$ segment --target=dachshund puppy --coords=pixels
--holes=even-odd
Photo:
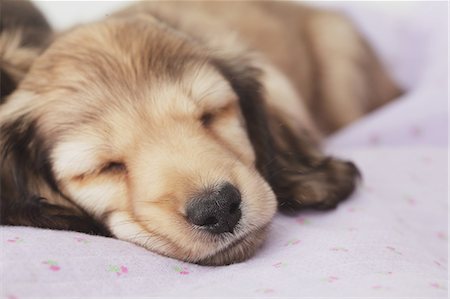
[[[141,2],[95,23],[78,26],[55,37],[37,11],[30,11],[39,21],[35,23],[17,23],[16,28],[3,25],[1,36],[1,68],[16,90],[4,99],[0,109],[1,177],[1,224],[22,225],[102,234],[133,242],[160,254],[190,262],[209,265],[223,265],[242,261],[250,257],[261,244],[276,210],[295,211],[305,208],[326,209],[333,208],[353,192],[358,176],[358,170],[353,163],[322,155],[319,145],[319,139],[398,96],[398,90],[370,49],[347,19],[339,14],[284,2]],[[35,45],[25,33],[32,29],[46,34]],[[23,58],[19,53],[31,53],[35,59]],[[6,8],[17,1],[2,1]],[[30,18],[17,13],[16,18]]]

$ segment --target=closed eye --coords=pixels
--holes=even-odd
[[[206,113],[205,113],[201,116],[200,120],[203,126],[207,127],[212,123],[214,119],[214,115],[212,113],[208,112]]]
[[[124,163],[116,161],[111,161],[103,166],[100,171],[100,173],[119,173],[126,172],[127,170],[126,166]]]
[[[226,105],[220,108],[217,108],[212,111],[210,110],[209,112],[205,112],[201,115],[200,120],[203,126],[206,127],[210,126],[216,119],[217,118],[221,118],[232,113],[234,108],[236,108],[236,104],[235,102],[231,102]]]

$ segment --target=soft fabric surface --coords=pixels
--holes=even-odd
[[[331,213],[304,212],[295,217],[277,216],[265,245],[256,256],[244,263],[223,267],[202,267],[159,256],[137,246],[117,240],[74,233],[28,228],[4,228],[2,232],[4,293],[12,298],[24,298],[37,295],[43,298],[73,296],[187,296],[224,296],[229,295],[252,296],[350,296],[397,296],[445,297],[447,290],[447,236],[446,219],[447,211],[445,169],[441,164],[446,161],[446,151],[433,149],[412,150],[398,149],[357,150],[346,154],[357,162],[364,172],[364,185],[353,198]]]
[[[1,260],[1,294],[2,298],[103,297],[199,296],[294,297],[400,297],[447,298],[448,283],[447,260],[448,252],[447,205],[448,187],[447,72],[447,26],[446,3],[397,4],[390,9],[371,4],[330,4],[349,13],[376,48],[407,92],[401,99],[379,110],[328,139],[327,152],[354,160],[362,171],[364,179],[359,190],[347,201],[331,212],[302,212],[294,217],[276,215],[266,243],[256,256],[246,262],[224,267],[202,267],[159,256],[137,246],[118,240],[75,233],[17,227],[2,227],[0,232]]]

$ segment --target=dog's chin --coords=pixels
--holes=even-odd
[[[267,232],[267,225],[266,225],[231,242],[229,245],[210,256],[206,258],[194,262],[200,265],[209,266],[216,266],[227,265],[242,262],[253,256],[260,247],[265,239]]]
[[[111,214],[108,220],[109,227],[114,236],[119,239],[132,242],[149,250],[171,258],[202,265],[214,266],[227,265],[244,261],[254,255],[264,241],[268,231],[269,223],[247,231],[240,227],[240,233],[234,234],[228,233],[222,236],[214,236],[205,232],[203,232],[195,237],[203,239],[203,250],[211,250],[209,254],[202,251],[199,247],[195,248],[185,249],[180,244],[176,244],[170,241],[161,239],[158,235],[153,235],[137,222],[130,217],[128,213],[122,211],[118,211]],[[209,240],[205,244],[205,239]]]

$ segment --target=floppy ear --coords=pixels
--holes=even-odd
[[[238,96],[240,107],[246,123],[247,132],[256,154],[256,167],[264,177],[269,181],[270,175],[275,168],[273,140],[269,130],[268,117],[265,106],[264,95],[264,91],[259,79],[262,73],[260,69],[252,65],[250,59],[241,54],[240,56],[230,59],[217,59],[213,62],[222,74],[230,83],[233,89]]]
[[[239,97],[241,109],[246,122],[248,134],[256,154],[256,167],[269,183],[277,197],[280,209],[287,212],[305,208],[327,209],[333,208],[341,201],[349,196],[355,188],[359,172],[353,163],[325,156],[321,152],[317,141],[313,139],[307,131],[296,130],[290,127],[280,111],[267,109],[264,88],[260,82],[261,70],[251,64],[243,55],[238,58],[225,60],[217,60],[216,64],[220,71],[228,80]]]
[[[0,223],[4,225],[17,225],[64,230],[72,230],[89,233],[108,235],[107,230],[96,222],[84,211],[73,203],[60,192],[53,176],[49,156],[49,144],[39,135],[36,122],[25,115],[10,121],[4,121],[0,123],[0,145],[1,149],[0,162],[1,166],[0,173],[1,188],[0,193]]]
[[[52,31],[48,23],[45,18],[41,13],[30,1],[20,0],[0,0],[1,8],[0,31],[0,73],[1,87],[0,104],[4,101],[7,95],[11,94],[26,74],[33,62],[47,46],[50,42],[52,38]]]
[[[305,208],[324,209],[336,208],[337,204],[350,196],[356,188],[358,179],[362,176],[356,166],[351,162],[327,156],[321,151],[318,143],[307,131],[295,130],[284,121],[285,117],[278,111],[270,111],[269,126],[274,138],[275,158],[275,168],[271,181],[278,199],[280,210],[284,212],[290,212]]]
[[[86,213],[61,194],[53,177],[49,157],[49,146],[39,133],[37,129],[37,122],[28,115],[21,113],[16,116],[2,114],[4,118],[0,122],[0,223],[7,225],[21,225],[55,229],[70,230],[107,235],[107,231]],[[52,30],[44,17],[30,1],[0,0],[2,12],[0,32],[0,52],[1,92],[0,105],[12,93],[28,71],[34,61],[52,40]],[[14,103],[8,103],[2,105],[14,106]],[[26,109],[12,109],[16,111],[21,111]]]

